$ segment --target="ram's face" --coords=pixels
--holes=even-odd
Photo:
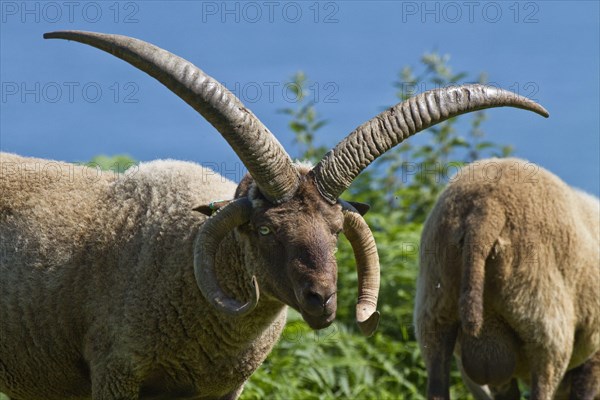
[[[301,186],[293,198],[281,205],[274,206],[265,202],[255,201],[262,206],[256,207],[248,226],[248,234],[258,250],[260,261],[258,275],[263,277],[261,285],[264,290],[283,302],[298,310],[309,325],[316,329],[327,327],[335,318],[337,299],[337,265],[335,257],[338,235],[342,230],[344,220],[340,204],[331,205],[322,198],[311,183],[306,181]]]

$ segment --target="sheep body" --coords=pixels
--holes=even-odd
[[[128,398],[138,390],[141,399],[170,398],[236,398],[246,380],[262,362],[277,340],[285,322],[286,306],[264,295],[251,316],[234,318],[223,315],[211,307],[198,290],[193,273],[193,247],[196,233],[206,217],[191,211],[196,205],[233,197],[236,185],[212,171],[195,164],[171,160],[146,163],[123,177],[106,172],[98,176],[94,170],[68,164],[1,153],[2,173],[0,181],[0,255],[0,391],[21,400],[90,399],[94,389],[96,398]],[[232,231],[222,243],[217,259],[218,277],[225,288],[242,299],[246,296],[244,283],[249,279],[244,265],[252,255],[240,246]],[[90,377],[119,377],[123,382],[90,381]]]
[[[532,399],[549,399],[556,391],[566,371],[581,365],[600,349],[600,206],[597,198],[569,187],[557,177],[536,165],[517,159],[490,159],[466,166],[443,192],[426,222],[422,233],[420,271],[417,286],[415,313],[416,332],[428,369],[430,398],[446,398],[451,355],[454,349],[468,377],[478,384],[499,388],[517,377],[532,386]]]

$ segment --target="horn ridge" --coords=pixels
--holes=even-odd
[[[66,39],[83,43],[105,51],[127,62],[158,80],[198,112],[219,131],[240,158],[258,185],[261,191],[270,202],[281,203],[293,196],[299,184],[299,175],[289,156],[277,139],[251,111],[247,109],[239,99],[224,86],[188,61],[156,46],[138,39],[117,35],[78,31],[59,31],[44,34],[45,39]]]
[[[197,285],[206,300],[219,311],[235,316],[243,316],[249,313],[256,307],[260,294],[256,277],[252,276],[251,300],[244,304],[226,294],[221,287],[218,281],[215,269],[215,260],[219,244],[228,233],[236,227],[249,221],[253,206],[248,198],[244,197],[233,201],[206,220],[200,228],[195,240],[194,251],[194,273]]]
[[[476,84],[469,84],[432,90],[419,94],[401,102],[366,122],[357,128],[325,155],[313,169],[316,186],[324,198],[333,204],[342,192],[348,188],[357,175],[381,155],[410,136],[448,119],[463,114],[484,109],[505,106],[519,108],[534,112],[545,117],[549,116],[547,110],[536,102],[512,92],[491,86]]]
[[[372,335],[378,326],[380,315],[377,309],[377,305],[380,282],[380,267],[376,244],[372,233],[365,221],[356,208],[346,201],[338,200],[339,204],[341,204],[344,217],[344,234],[352,246],[356,261],[358,280],[358,299],[356,307],[356,319],[359,327],[362,333],[367,336]]]

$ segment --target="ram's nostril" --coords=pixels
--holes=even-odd
[[[313,316],[326,316],[334,313],[336,304],[335,299],[336,299],[335,292],[325,291],[321,292],[308,289],[305,289],[301,303],[303,311]]]
[[[307,306],[308,306],[312,309],[322,309],[324,306],[325,301],[321,295],[315,292],[309,291],[311,292],[306,293],[305,298]]]

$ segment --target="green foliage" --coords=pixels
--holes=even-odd
[[[508,155],[512,149],[485,140],[482,125],[486,118],[485,111],[472,114],[461,116],[461,125],[467,123],[467,129],[460,128],[456,119],[451,119],[422,133],[429,140],[424,144],[415,144],[410,139],[387,153],[360,175],[343,197],[349,200],[367,202],[373,207],[365,217],[377,241],[382,271],[379,308],[382,316],[378,331],[371,339],[361,336],[354,321],[357,281],[353,254],[347,241],[340,240],[338,255],[338,315],[336,324],[320,333],[312,332],[293,310],[282,338],[263,366],[252,376],[241,399],[425,399],[426,373],[415,338],[412,323],[416,278],[418,269],[418,248],[420,234],[425,217],[455,169],[484,155]],[[403,67],[395,85],[400,101],[422,91],[463,82],[469,75],[465,73],[454,73],[448,63],[450,57],[432,53],[423,55],[418,73],[411,67]],[[285,113],[291,117],[290,128],[295,135],[300,159],[319,160],[326,150],[314,146],[315,133],[324,125],[312,102],[300,101],[296,108],[285,109]],[[452,398],[471,399],[456,370],[452,375]],[[308,78],[300,72],[292,78],[301,94]],[[482,73],[475,81],[486,82]]]
[[[298,108],[286,108],[279,111],[290,116],[289,128],[295,135],[295,143],[299,149],[299,153],[303,160],[307,160],[313,162],[317,162],[327,150],[324,146],[315,146],[314,142],[315,138],[315,132],[325,125],[328,121],[320,119],[316,110],[314,100],[306,101],[307,89],[306,91],[307,79],[303,72],[297,72],[293,76],[291,81],[287,87],[293,92],[299,104]]]

